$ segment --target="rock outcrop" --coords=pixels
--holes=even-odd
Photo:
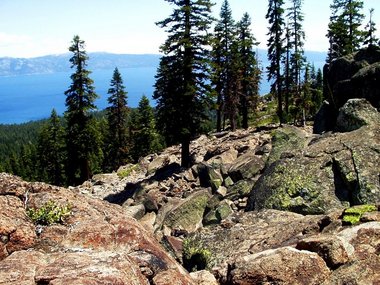
[[[320,133],[333,130],[336,125],[336,120],[340,108],[350,99],[359,98],[363,98],[370,102],[375,108],[380,109],[380,91],[378,86],[380,79],[380,48],[374,45],[354,53],[337,59],[325,66],[324,71],[325,84],[324,91],[324,96],[329,102],[329,104],[325,104],[320,112],[324,114],[317,115],[314,133]]]
[[[168,284],[167,280],[176,280],[176,284],[194,284],[191,277],[172,257],[167,254],[151,233],[146,230],[133,218],[129,218],[122,207],[115,205],[68,190],[39,183],[27,183],[13,176],[1,174],[0,179],[0,253],[0,284],[137,284]],[[53,201],[59,205],[70,205],[70,215],[65,219],[63,224],[41,225],[35,225],[27,214],[27,209],[39,209],[49,201]]]
[[[371,46],[355,53],[344,57],[339,58],[331,63],[327,70],[327,73],[324,75],[331,91],[337,108],[342,107],[349,99],[356,98],[365,98],[376,108],[380,108],[380,92],[378,88],[378,83],[380,79],[380,48],[377,46]]]
[[[359,100],[350,100],[342,107],[339,126],[344,133],[331,133],[314,137],[305,148],[299,150],[298,154],[286,155],[282,154],[281,158],[269,166],[251,191],[250,197],[247,208],[249,210],[257,210],[268,208],[291,211],[306,214],[319,214],[326,213],[332,210],[354,205],[376,203],[380,202],[380,185],[378,164],[380,166],[380,114],[365,101]],[[274,145],[272,150],[277,150]]]

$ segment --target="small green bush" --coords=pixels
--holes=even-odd
[[[361,205],[357,206],[354,206],[345,210],[343,216],[343,221],[345,224],[354,225],[358,223],[359,223],[361,218],[364,213],[369,212],[376,211],[377,209],[378,208],[374,205]]]
[[[117,174],[120,179],[126,178],[126,177],[130,176],[130,175],[133,171],[137,171],[139,170],[139,166],[137,163],[136,165],[132,165],[132,166],[128,168],[124,168],[118,171]]]
[[[27,214],[32,220],[35,224],[46,225],[50,225],[56,223],[63,223],[65,218],[71,214],[71,205],[59,206],[53,201],[49,201],[45,204],[41,208],[35,209],[32,208],[27,210]]]
[[[200,242],[190,238],[186,238],[183,242],[183,250],[182,254],[183,266],[190,272],[201,270],[203,270],[209,267],[211,260],[211,252],[207,249],[202,246]]]

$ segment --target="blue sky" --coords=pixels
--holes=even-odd
[[[172,6],[163,0],[0,0],[0,57],[6,56],[17,57],[31,57],[52,54],[66,53],[74,35],[77,34],[86,42],[87,52],[100,51],[119,53],[158,53],[160,44],[165,40],[166,36],[164,31],[156,26],[155,23],[167,17],[172,12]],[[306,42],[305,46],[306,50],[327,51],[328,42],[325,36],[330,14],[329,6],[333,0],[304,0],[303,10],[305,15],[304,27],[306,34]],[[252,29],[261,47],[265,47],[267,40],[266,36],[268,25],[265,16],[267,9],[268,1],[264,0],[229,0],[235,20],[239,20],[245,11],[251,15],[253,22]],[[380,26],[380,0],[364,0],[365,6],[363,12],[367,14],[372,6],[375,10],[374,21]],[[213,9],[215,17],[219,15],[222,0],[213,0],[216,4]]]

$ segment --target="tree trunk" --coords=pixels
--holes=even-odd
[[[190,139],[185,138],[182,140],[181,151],[181,166],[186,168],[190,167]]]

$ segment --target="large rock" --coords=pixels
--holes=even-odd
[[[0,281],[6,284],[159,284],[164,278],[177,280],[177,284],[193,284],[192,280],[182,267],[178,265],[172,257],[167,254],[150,232],[146,231],[134,218],[129,218],[127,213],[121,206],[115,205],[62,188],[55,187],[40,183],[27,183],[15,177],[0,173],[0,203],[6,203],[1,205],[1,232],[10,234],[3,235],[0,243],[3,254],[0,263]],[[65,219],[63,224],[54,224],[49,226],[35,225],[27,216],[25,208],[41,208],[49,201],[54,201],[58,206],[71,205],[70,215]]]
[[[322,258],[315,253],[300,251],[290,247],[287,247],[278,249],[265,251],[257,254],[245,256],[231,265],[232,270],[230,271],[227,279],[230,284],[269,284],[314,285],[321,285],[329,276],[330,272]]]
[[[305,239],[301,241],[297,244],[297,249],[301,250],[305,250],[313,252],[316,252],[319,256],[323,258],[329,268],[335,269],[342,265],[346,264],[349,260],[350,245],[341,238],[335,236],[329,235],[323,235],[321,236],[315,236]]]
[[[233,264],[235,260],[241,257],[262,252],[266,250],[290,245],[296,246],[297,242],[312,233],[319,233],[326,225],[326,217],[322,216],[305,216],[289,212],[285,212],[273,210],[265,210],[258,212],[237,212],[230,215],[219,225],[204,228],[195,234],[195,239],[200,240],[211,253],[215,271],[220,280],[225,280],[228,269],[228,264]]]
[[[6,257],[16,251],[32,248],[35,245],[37,237],[35,231],[35,227],[31,223],[25,212],[24,204],[20,199],[14,196],[7,195],[5,196],[0,196],[0,260]]]
[[[349,132],[358,129],[363,126],[368,125],[373,125],[380,124],[380,113],[365,99],[350,99],[339,111],[336,126],[337,131],[344,132]]]
[[[349,251],[351,262],[345,264],[338,268],[337,270],[333,271],[329,279],[323,285],[361,284],[378,284],[380,277],[380,260],[379,256],[380,250],[380,222],[370,222],[346,229],[340,232],[337,237],[345,241],[349,246],[351,250]]]
[[[379,179],[380,151],[380,124],[364,126],[354,131],[345,133],[338,133],[330,135],[317,137],[298,155],[280,160],[271,165],[264,173],[251,191],[250,197],[247,208],[249,210],[256,210],[266,208],[272,208],[310,214],[325,213],[334,209],[346,207],[350,205],[373,204],[380,202],[380,183]]]
[[[261,157],[249,152],[247,152],[236,159],[236,160],[229,170],[228,173],[231,178],[236,182],[240,180],[245,179],[244,180],[253,178],[257,175],[261,173],[265,166],[265,162],[264,161]]]
[[[380,79],[380,48],[376,46],[372,46],[354,53],[338,59],[332,62],[328,67],[324,76],[328,85],[328,90],[332,91],[333,102],[338,109],[344,105],[349,99],[356,98],[365,98],[376,108],[380,108],[380,92],[378,87],[378,83]],[[325,98],[331,98],[331,94],[326,94]]]
[[[306,133],[298,128],[291,126],[286,125],[273,131],[272,138],[272,147],[267,163],[269,165],[278,160],[283,156],[293,156],[299,153],[305,146],[307,142]]]
[[[337,59],[331,63],[324,66],[324,72],[325,83],[324,90],[324,97],[329,98],[330,108],[321,109],[319,115],[317,115],[316,120],[318,119],[317,126],[314,131],[317,133],[322,133],[326,131],[330,131],[334,129],[338,111],[349,99],[358,98],[365,98],[376,108],[380,109],[380,91],[377,84],[380,80],[380,48],[374,45],[351,54]],[[324,112],[322,121],[327,122],[327,124],[321,123],[322,112]]]
[[[184,230],[188,232],[193,232],[197,230],[202,225],[202,221],[205,210],[208,202],[211,196],[207,190],[201,190],[191,195],[183,201],[179,202],[176,206],[167,213],[162,224],[172,229],[179,229]]]

